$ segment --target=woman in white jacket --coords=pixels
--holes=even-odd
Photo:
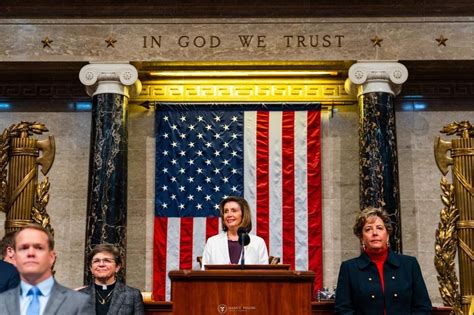
[[[245,198],[232,196],[226,198],[221,202],[219,207],[222,221],[222,226],[223,232],[208,239],[205,247],[202,259],[202,268],[204,269],[205,265],[216,264],[239,264],[241,257],[241,246],[239,242],[238,229],[242,226],[247,232],[251,232],[252,226],[250,208]],[[268,264],[268,252],[264,240],[256,235],[250,235],[250,243],[245,246],[245,264]]]

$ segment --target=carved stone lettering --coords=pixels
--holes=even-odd
[[[319,47],[328,48],[333,46],[336,47],[342,47],[342,40],[344,37],[344,35],[331,35],[327,34],[323,35],[317,34],[311,35],[284,35],[283,37],[286,48],[315,48]]]
[[[195,36],[191,37],[186,35],[183,35],[178,38],[177,42],[179,47],[186,48],[192,47],[199,48],[205,48],[203,47],[211,48],[215,48],[219,47],[221,43],[221,39],[217,36],[213,35],[205,36]]]

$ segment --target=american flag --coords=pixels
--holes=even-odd
[[[210,105],[160,104],[156,110],[156,155],[153,296],[155,300],[169,300],[170,284],[167,274],[172,269],[199,269],[196,257],[201,256],[207,238],[220,232],[220,223],[218,205],[223,198],[233,195],[245,197],[252,210],[253,232],[265,240],[270,255],[276,256],[296,270],[312,270],[316,272],[315,288],[322,288],[322,246],[320,153],[320,107],[317,103],[305,104],[280,104]]]

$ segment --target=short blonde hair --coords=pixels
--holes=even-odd
[[[362,230],[364,226],[367,222],[370,217],[379,217],[383,222],[387,231],[391,236],[393,231],[392,222],[387,212],[381,208],[367,207],[360,212],[357,216],[353,228],[353,233],[360,239],[362,239]]]

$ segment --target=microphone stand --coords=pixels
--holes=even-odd
[[[240,238],[241,252],[241,268],[239,269],[244,270],[245,268],[245,239],[242,234],[242,237]]]

